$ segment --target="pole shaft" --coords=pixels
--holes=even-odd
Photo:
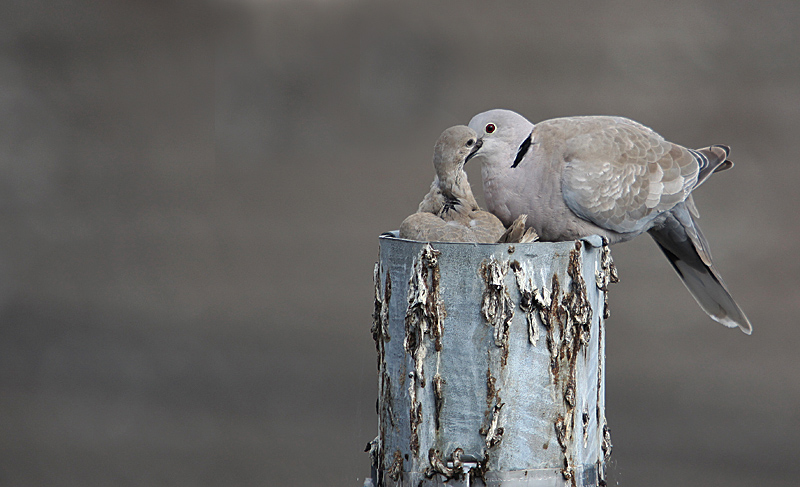
[[[610,449],[605,414],[605,352],[604,343],[605,289],[613,269],[607,247],[597,241],[518,244],[423,243],[388,237],[380,237],[380,262],[375,266],[376,292],[373,333],[378,353],[379,395],[378,400],[379,434],[372,446],[376,485],[399,486],[470,485],[515,486],[564,486],[603,485],[605,459]]]

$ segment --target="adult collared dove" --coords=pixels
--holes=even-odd
[[[427,241],[474,242],[496,242],[505,231],[505,227],[496,216],[480,209],[474,197],[463,166],[482,146],[475,132],[467,126],[460,125],[449,128],[443,132],[435,144],[433,161],[435,176],[429,192],[419,205],[417,213],[406,218],[400,226],[399,237]]]
[[[752,330],[750,322],[730,294],[712,263],[709,246],[696,221],[699,216],[690,193],[713,173],[732,167],[727,146],[717,145],[697,150],[688,149],[667,141],[650,129],[634,121],[620,117],[598,116],[559,118],[533,124],[514,111],[495,109],[476,115],[468,124],[482,137],[482,148],[472,157],[482,164],[483,186],[488,209],[507,224],[522,213],[528,214],[528,222],[544,241],[575,240],[595,234],[604,237],[611,243],[626,241],[645,232],[652,236],[701,308],[713,319],[729,327],[738,327],[748,335]]]

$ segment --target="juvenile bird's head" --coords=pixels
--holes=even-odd
[[[534,125],[518,113],[509,110],[499,109],[494,109],[475,115],[469,123],[469,127],[476,132],[483,142],[483,147],[475,154],[475,158],[485,167],[509,168],[514,164],[518,154],[522,157],[531,145],[529,137],[533,129]]]
[[[458,125],[447,129],[442,133],[435,145],[433,163],[438,179],[443,182],[447,181],[458,182],[463,171],[463,165],[481,149],[482,143],[473,129],[463,125]]]

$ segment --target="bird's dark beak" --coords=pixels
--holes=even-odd
[[[464,164],[465,164],[476,154],[481,147],[482,147],[483,143],[482,139],[478,139],[475,144],[473,148],[466,158],[465,157]]]

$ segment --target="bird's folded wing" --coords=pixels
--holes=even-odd
[[[569,129],[570,136],[564,141],[562,191],[568,207],[579,216],[603,227],[622,233],[642,230],[658,214],[685,200],[698,180],[698,160],[689,150],[666,141],[653,131],[631,120],[613,117],[595,117],[593,122],[580,130]]]

